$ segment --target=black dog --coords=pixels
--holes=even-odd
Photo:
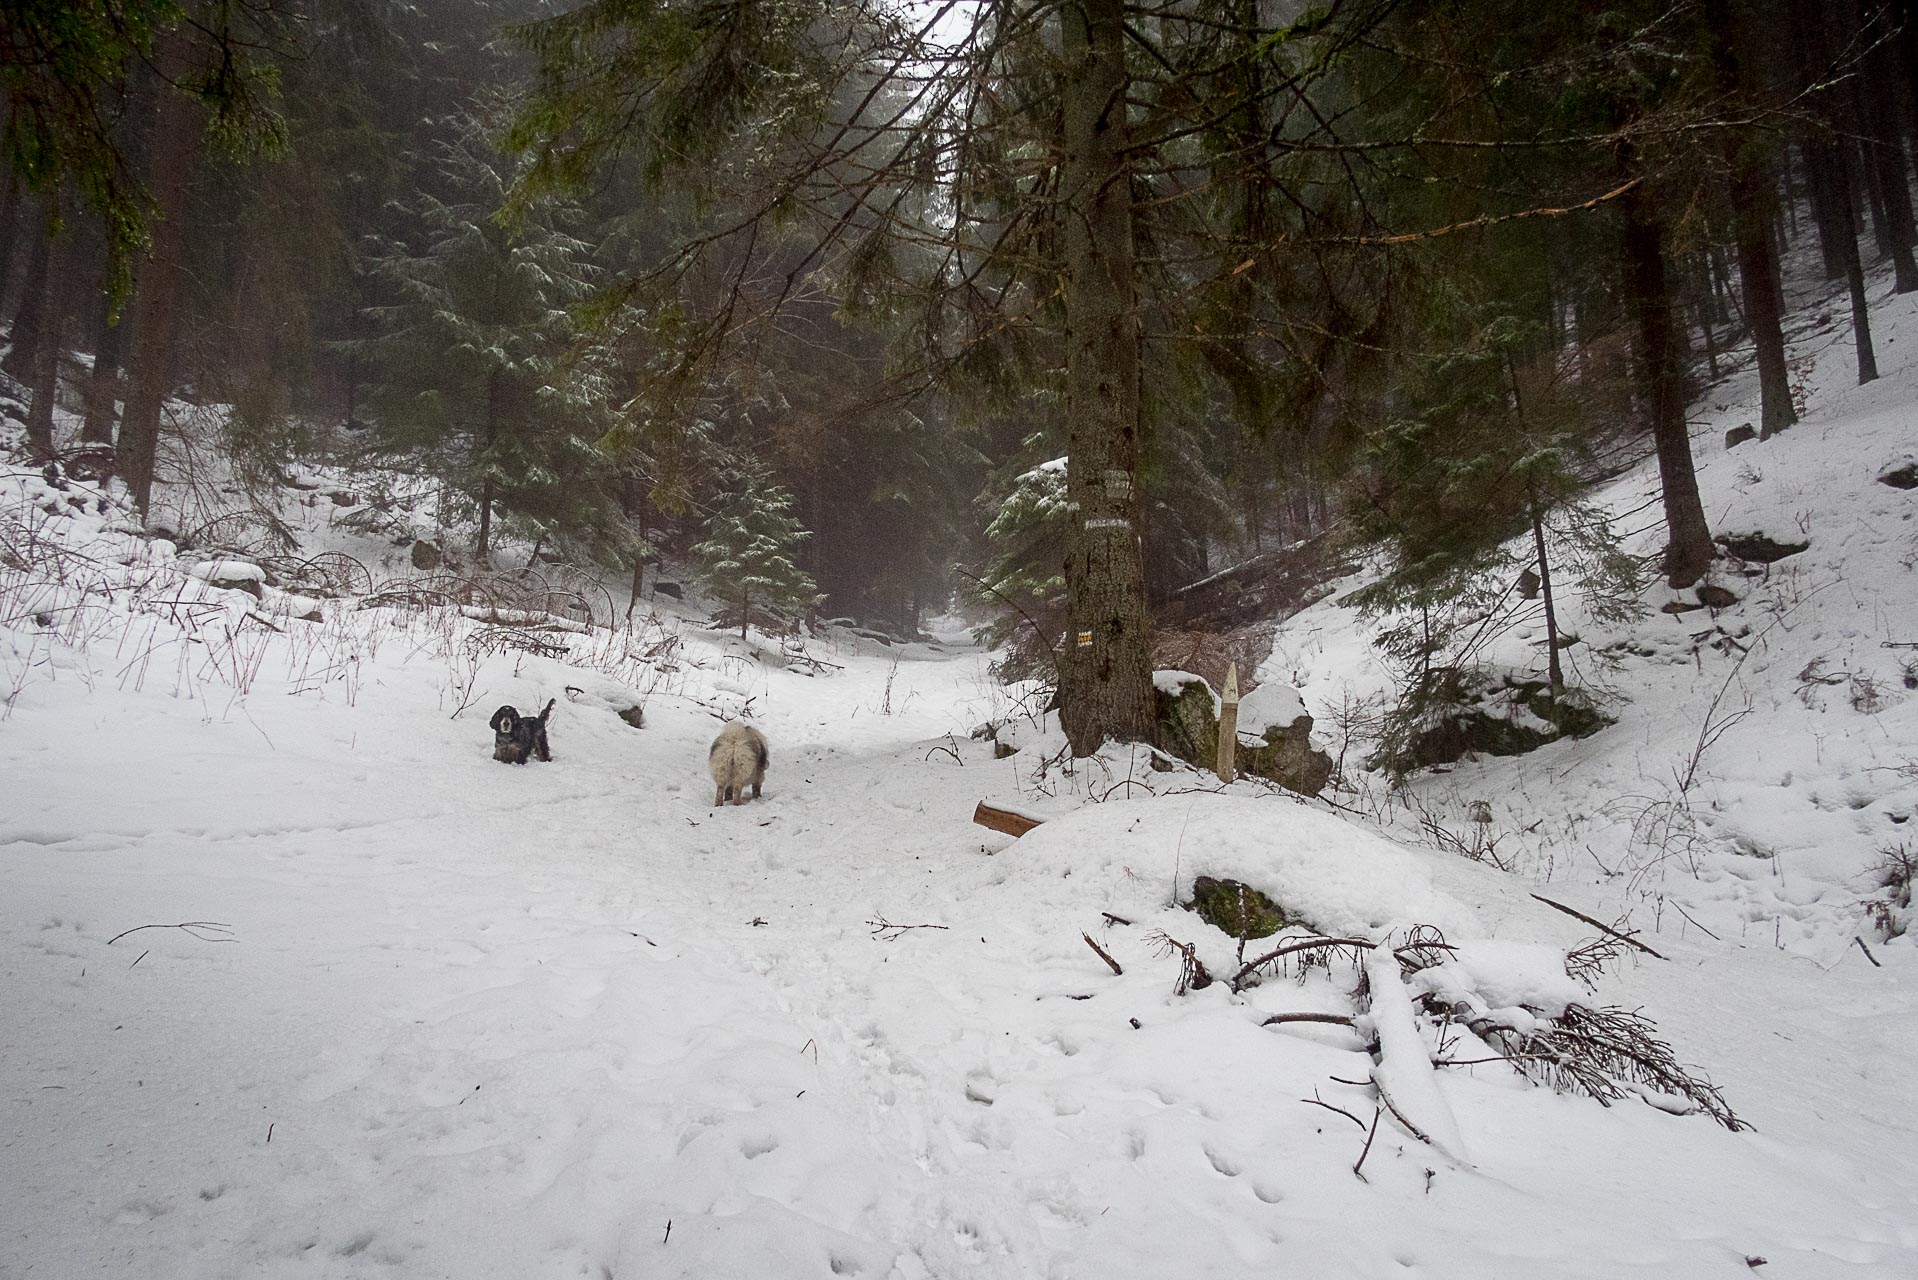
[[[544,710],[535,718],[522,717],[515,708],[509,705],[500,707],[488,722],[496,734],[494,758],[501,762],[524,764],[532,755],[544,762],[551,762],[546,722],[557,700],[549,700]]]

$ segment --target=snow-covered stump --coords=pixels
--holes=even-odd
[[[1415,1137],[1462,1164],[1470,1163],[1455,1117],[1437,1086],[1435,1071],[1417,1027],[1412,1000],[1401,979],[1398,958],[1388,946],[1379,945],[1366,952],[1362,961],[1370,996],[1369,1016],[1379,1047],[1371,1078],[1386,1109]]]

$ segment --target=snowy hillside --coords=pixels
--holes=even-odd
[[[1918,319],[1903,299],[1883,306],[1887,377],[1846,391],[1842,354],[1806,345],[1808,419],[1781,438],[1719,452],[1720,432],[1751,416],[1741,387],[1721,388],[1698,433],[1714,528],[1812,544],[1754,577],[1724,577],[1739,603],[1580,632],[1570,657],[1619,722],[1591,738],[1417,778],[1402,800],[1352,767],[1334,806],[1147,768],[1138,753],[1111,752],[1069,774],[1041,762],[1049,734],[1005,760],[968,731],[1017,710],[963,637],[892,646],[833,630],[794,649],[717,634],[667,600],[628,631],[408,598],[220,588],[235,572],[142,536],[100,495],[14,468],[0,483],[0,931],[0,1277],[1243,1277],[1907,1276],[1918,1273],[1918,1167],[1908,1066],[1918,1052],[1918,947],[1876,877],[1891,849],[1918,850],[1918,696],[1903,679],[1918,636],[1918,494],[1878,480],[1918,456]],[[1424,925],[1444,934],[1405,986],[1540,1027],[1571,1005],[1640,1011],[1747,1127],[1735,1130],[1667,1091],[1626,1080],[1611,1103],[1531,1084],[1473,1032],[1412,1013],[1386,956]],[[1298,684],[1328,741],[1383,681],[1358,618],[1330,601],[1287,623],[1263,676]],[[1261,882],[1302,922],[1276,939],[1236,940],[1180,907],[1201,875]],[[772,742],[765,799],[713,809],[704,752],[722,719],[746,709]],[[492,708],[555,700],[551,764],[492,761]],[[1602,934],[1535,899],[1535,890],[1605,922],[1626,919],[1658,956],[1620,947],[1579,985],[1564,960]],[[1467,832],[1474,802],[1488,803],[1502,871],[1434,846],[1433,831]],[[1351,939],[1324,962],[1239,971],[1264,951],[1324,934]],[[1017,842],[968,821],[982,798],[1050,818]],[[1607,496],[1619,511],[1639,508],[1653,480],[1636,471]],[[302,550],[340,549],[316,503]],[[1517,632],[1505,661],[1534,661]]]

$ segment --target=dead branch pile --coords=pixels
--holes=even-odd
[[[1448,1028],[1464,1027],[1493,1051],[1493,1058],[1439,1057],[1437,1067],[1503,1060],[1535,1084],[1591,1097],[1607,1105],[1629,1095],[1673,1114],[1704,1113],[1733,1132],[1748,1128],[1702,1071],[1682,1064],[1651,1020],[1638,1010],[1576,1002],[1549,1018],[1540,1010],[1490,1010],[1471,993],[1456,999],[1456,986],[1449,986],[1455,999],[1428,992],[1416,999],[1421,1019],[1437,1026],[1437,1041],[1444,1043]],[[1296,962],[1301,981],[1308,966],[1324,966],[1341,957],[1362,971],[1363,957],[1382,945],[1355,937],[1293,937],[1242,967],[1230,980],[1234,991],[1257,983],[1262,977],[1284,973]],[[1421,925],[1409,930],[1404,943],[1391,950],[1405,978],[1444,963],[1455,950],[1436,927]],[[1618,958],[1627,940],[1615,936],[1598,938],[1571,951],[1566,958],[1566,972],[1591,990],[1600,971]],[[1267,1026],[1303,1020],[1283,1013],[1267,1020]],[[1183,963],[1179,991],[1189,985]],[[1161,954],[1185,951],[1175,944]],[[1324,1015],[1312,1015],[1311,1021],[1332,1021]]]

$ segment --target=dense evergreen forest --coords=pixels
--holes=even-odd
[[[0,312],[37,452],[115,474],[144,508],[158,474],[178,481],[195,457],[172,406],[224,405],[217,445],[241,473],[272,483],[293,458],[324,454],[439,487],[474,567],[529,553],[640,580],[663,558],[703,563],[736,624],[781,625],[815,611],[910,629],[957,598],[994,610],[1008,673],[1054,678],[1074,748],[1151,735],[1153,637],[1177,624],[1180,592],[1222,570],[1303,543],[1325,558],[1376,550],[1387,571],[1365,594],[1413,674],[1468,649],[1492,606],[1515,592],[1542,598],[1552,683],[1560,683],[1553,592],[1625,599],[1643,570],[1692,588],[1715,556],[1684,414],[1700,377],[1749,360],[1761,371],[1763,436],[1796,421],[1794,382],[1781,327],[1788,284],[1848,294],[1860,382],[1875,377],[1865,273],[1888,258],[1900,293],[1918,288],[1909,145],[1918,130],[1918,33],[1908,0],[1633,0],[1548,6],[1497,0],[871,2],[867,0],[14,0],[0,8],[7,164],[0,196]],[[1661,564],[1637,565],[1581,495],[1593,481],[1655,454],[1669,538]]]

